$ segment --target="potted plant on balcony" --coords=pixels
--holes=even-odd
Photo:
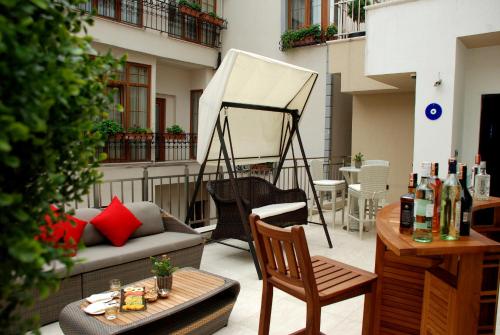
[[[211,12],[207,13],[202,13],[201,15],[201,19],[208,23],[221,27],[222,27],[224,23],[224,19],[223,18],[218,16],[215,12]]]
[[[184,131],[179,125],[175,124],[166,129],[166,136],[165,136],[167,140],[184,140],[186,137],[186,135]]]
[[[360,168],[361,167],[364,156],[361,152],[358,152],[353,158],[354,163],[356,168]]]
[[[198,18],[200,16],[201,12],[201,6],[197,3],[185,0],[180,0],[178,4],[180,12],[183,14]]]
[[[338,30],[336,25],[334,24],[330,24],[326,29],[324,33],[325,39],[328,40],[333,40],[337,38],[337,36]]]
[[[95,132],[99,132],[102,136],[107,138],[108,139],[120,140],[123,138],[124,134],[124,130],[122,126],[120,124],[113,120],[107,119],[108,120],[103,120],[96,124],[95,124],[93,129]]]
[[[153,136],[152,131],[150,128],[145,128],[135,125],[133,126],[128,128],[126,133],[125,138],[129,140],[137,140],[144,139],[149,141],[152,140]]]
[[[284,51],[294,47],[304,46],[319,43],[321,36],[321,29],[319,25],[311,25],[311,26],[294,30],[289,30],[282,34],[281,39],[281,50]]]
[[[173,266],[170,258],[166,254],[158,257],[150,257],[152,265],[152,268],[151,272],[156,276],[158,289],[160,290],[164,289],[171,290],[173,281],[173,277],[172,275],[178,268]]]

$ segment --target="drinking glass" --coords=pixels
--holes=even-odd
[[[105,316],[107,320],[113,320],[117,318],[118,309],[118,305],[115,304],[110,306],[105,309]]]
[[[110,290],[113,291],[119,291],[121,287],[121,281],[118,279],[114,279],[110,280]]]

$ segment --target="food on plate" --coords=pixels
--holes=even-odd
[[[129,296],[124,299],[124,304],[121,309],[128,310],[140,310],[144,308],[143,297],[141,296]]]

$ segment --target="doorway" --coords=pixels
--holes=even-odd
[[[155,159],[157,161],[165,161],[165,135],[164,137],[166,123],[165,119],[166,113],[166,99],[157,97],[155,107],[155,134],[156,132]]]
[[[487,161],[487,172],[491,175],[490,188],[490,196],[500,196],[500,156],[498,153],[498,147],[500,144],[500,94],[488,94],[486,95],[482,95],[482,102],[480,128],[479,147],[479,153],[481,156],[481,160]]]

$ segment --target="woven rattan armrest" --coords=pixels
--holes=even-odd
[[[176,218],[169,213],[163,210],[161,210],[161,215],[165,231],[193,234],[199,234],[198,232]]]

